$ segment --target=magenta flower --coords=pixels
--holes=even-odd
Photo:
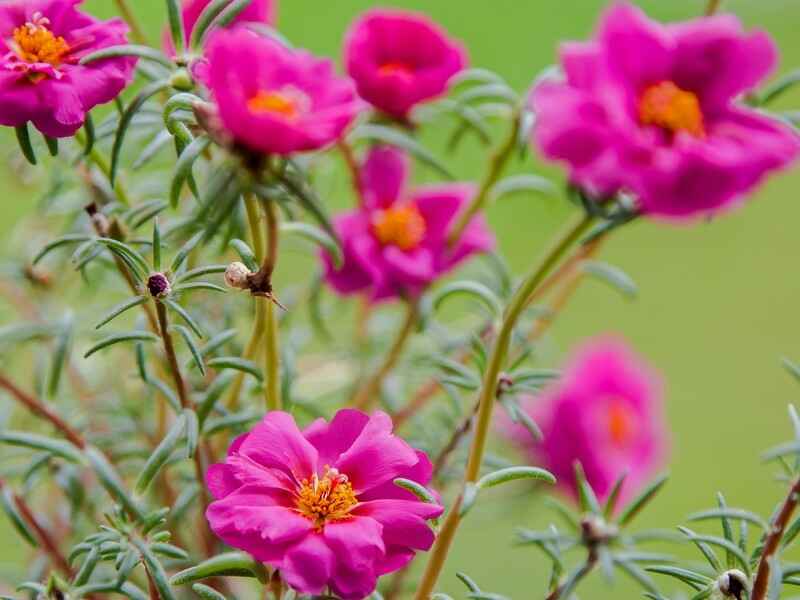
[[[233,20],[232,25],[249,22],[256,23],[265,23],[271,25],[275,23],[276,1],[270,0],[252,0],[242,12]],[[184,0],[182,6],[182,12],[185,34],[185,42],[188,46],[195,26],[200,16],[212,0]],[[164,45],[170,55],[174,55],[175,49],[169,31],[164,31]]]
[[[361,103],[350,80],[336,76],[331,60],[317,58],[305,51],[289,49],[274,39],[262,37],[242,27],[216,32],[210,43],[209,52],[208,85],[215,99],[222,122],[236,142],[253,151],[283,155],[322,148],[338,139],[360,110]]]
[[[446,91],[449,80],[467,66],[467,52],[460,43],[449,38],[444,30],[425,15],[401,11],[371,10],[361,17],[350,27],[345,44],[345,61],[348,73],[355,81],[361,97],[383,112],[402,120],[406,119],[411,109],[418,104],[438,97]]]
[[[489,251],[494,247],[494,238],[482,216],[477,216],[468,226],[453,249],[447,247],[447,231],[457,215],[464,209],[475,192],[473,185],[461,183],[422,187],[411,191],[406,189],[409,166],[407,156],[391,146],[371,149],[362,170],[364,205],[335,219],[335,227],[342,241],[345,262],[340,269],[336,269],[330,256],[322,253],[326,268],[326,280],[339,294],[367,293],[373,302],[403,296],[417,296],[434,281],[474,253]]]
[[[411,560],[417,550],[428,550],[435,538],[426,520],[440,516],[444,507],[424,502],[392,483],[399,476],[427,486],[433,469],[426,455],[392,434],[392,420],[382,412],[370,417],[357,410],[340,410],[329,423],[319,418],[301,433],[291,415],[284,412],[269,412],[255,429],[233,441],[224,464],[211,465],[207,475],[208,487],[215,500],[208,508],[207,517],[213,531],[230,546],[249,552],[254,558],[280,570],[283,580],[300,593],[319,594],[328,588],[344,600],[364,598],[375,589],[377,577],[401,568]]]
[[[531,398],[523,407],[543,430],[543,441],[537,444],[527,430],[506,422],[505,427],[512,439],[530,451],[533,457],[556,476],[561,487],[573,496],[577,496],[574,464],[580,462],[591,485],[600,499],[605,500],[617,479],[623,474],[627,474],[620,499],[624,502],[637,492],[664,464],[668,443],[662,411],[662,387],[660,378],[620,340],[604,338],[594,340],[583,346],[570,361],[561,380],[537,398]]]
[[[737,18],[726,14],[666,26],[648,19],[639,9],[620,2],[604,15],[595,41],[565,44],[560,55],[567,80],[561,82],[547,81],[535,87],[531,105],[537,114],[534,139],[547,157],[567,162],[573,181],[599,196],[627,189],[635,193],[644,213],[677,220],[718,214],[736,204],[771,171],[788,166],[798,155],[800,140],[788,128],[761,113],[736,104],[737,97],[757,86],[774,68],[778,52],[766,32],[744,33]]]
[[[103,48],[126,43],[127,25],[119,19],[101,21],[75,9],[80,0],[12,0],[0,4],[0,124],[16,127],[30,122],[45,135],[57,138],[71,136],[83,125],[87,112],[97,105],[112,101],[132,79],[137,59],[129,57],[112,58],[79,65],[80,58]]]

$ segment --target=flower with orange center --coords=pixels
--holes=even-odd
[[[373,232],[382,245],[394,245],[402,250],[407,251],[417,248],[425,237],[426,229],[426,223],[420,212],[414,203],[399,204],[377,211],[373,217],[372,222]]]
[[[296,511],[313,522],[315,529],[321,531],[328,521],[342,521],[350,518],[350,511],[358,502],[352,485],[347,476],[341,473],[335,468],[326,467],[324,476],[320,478],[316,473],[310,479],[304,479],[299,490],[296,495]]]
[[[285,118],[286,120],[293,121],[297,120],[304,111],[308,100],[301,92],[294,90],[271,91],[263,90],[259,90],[257,94],[249,99],[247,103],[248,109],[255,114],[269,114]]]
[[[405,77],[409,77],[413,76],[414,70],[412,66],[402,61],[390,61],[380,65],[378,69],[379,76],[389,76],[396,75]]]
[[[50,23],[48,19],[44,17],[40,13],[36,13],[30,21],[16,28],[13,33],[13,47],[17,55],[23,60],[29,63],[47,63],[54,66],[60,65],[66,55],[71,49],[63,37],[55,35],[48,27]]]
[[[695,137],[704,137],[705,133],[704,120],[700,102],[696,94],[690,91],[684,90],[671,81],[663,81],[645,89],[639,101],[639,119],[642,124],[657,126],[673,134],[683,131]]]
[[[624,400],[617,398],[613,398],[609,403],[606,414],[608,431],[610,438],[614,444],[621,447],[626,445],[632,438],[635,433],[636,423],[636,416]]]

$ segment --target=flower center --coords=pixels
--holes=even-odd
[[[290,121],[296,120],[302,113],[306,112],[309,101],[308,97],[301,91],[291,88],[287,88],[282,90],[259,90],[258,93],[250,98],[247,103],[248,108],[252,113],[261,114],[269,114],[282,117]]]
[[[636,416],[630,407],[622,399],[612,399],[607,408],[606,416],[608,432],[611,439],[616,446],[623,446],[629,442],[633,436],[636,430]]]
[[[392,244],[403,250],[412,250],[419,246],[426,233],[426,223],[415,204],[407,203],[394,206],[378,211],[372,219],[372,225],[375,236],[384,245]]]
[[[70,49],[63,37],[56,37],[48,28],[50,21],[38,12],[33,15],[32,20],[15,29],[13,33],[13,48],[21,59],[30,63],[48,63],[54,66],[58,66]]]
[[[640,99],[639,106],[639,118],[641,123],[645,125],[654,125],[674,134],[683,131],[695,137],[702,137],[705,133],[703,115],[698,97],[692,92],[682,89],[670,81],[664,81],[646,88]]]
[[[379,66],[378,71],[379,75],[384,76],[398,75],[401,76],[408,77],[412,75],[414,70],[411,65],[401,61],[389,61]]]
[[[326,522],[346,520],[350,517],[349,512],[358,502],[351,483],[346,475],[342,474],[336,469],[325,466],[325,474],[321,479],[316,473],[309,479],[304,479],[299,490],[296,495],[296,510],[314,523],[315,528],[319,530],[323,529]]]

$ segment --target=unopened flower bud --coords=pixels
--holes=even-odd
[[[171,286],[167,277],[162,273],[154,273],[147,279],[147,286],[148,290],[153,297],[161,299],[167,297],[171,291]]]
[[[741,571],[737,569],[733,569],[727,571],[720,576],[715,583],[714,588],[725,598],[735,598],[738,600],[742,600],[748,596],[749,584],[747,576]]]
[[[194,83],[190,74],[187,69],[182,68],[176,71],[170,78],[170,86],[179,91],[190,91],[194,88]]]
[[[229,287],[239,289],[246,289],[250,286],[248,281],[251,272],[246,265],[240,262],[232,262],[226,269],[224,275],[225,282]]]

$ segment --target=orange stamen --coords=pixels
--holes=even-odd
[[[247,103],[249,110],[254,113],[261,114],[271,114],[283,117],[289,120],[294,120],[298,118],[304,110],[304,105],[308,99],[301,92],[297,91],[274,91],[260,90],[257,94],[249,99]]]
[[[409,65],[401,61],[390,61],[381,65],[378,69],[378,73],[383,76],[394,75],[409,76],[413,74],[414,69]]]
[[[682,89],[670,81],[664,81],[646,88],[640,99],[639,106],[639,119],[642,124],[656,126],[674,134],[682,131],[696,137],[703,137],[705,133],[703,115],[698,97],[692,92]]]
[[[607,409],[607,423],[609,435],[612,441],[618,446],[622,446],[629,442],[635,432],[636,426],[636,417],[632,410],[623,400],[617,399],[613,399],[610,403]]]
[[[49,20],[37,12],[31,21],[15,29],[13,33],[13,47],[18,56],[23,60],[30,63],[48,63],[54,66],[60,65],[66,55],[71,49],[63,37],[54,35],[48,28]]]
[[[350,510],[359,503],[351,483],[345,475],[338,472],[338,470],[326,467],[324,476],[320,478],[316,473],[309,479],[304,479],[299,490],[296,494],[296,511],[313,522],[316,530],[322,530],[328,521],[342,521],[350,518]]]
[[[417,248],[424,238],[427,224],[414,203],[396,205],[377,212],[372,221],[373,232],[379,241],[384,245],[394,245],[405,251]]]

